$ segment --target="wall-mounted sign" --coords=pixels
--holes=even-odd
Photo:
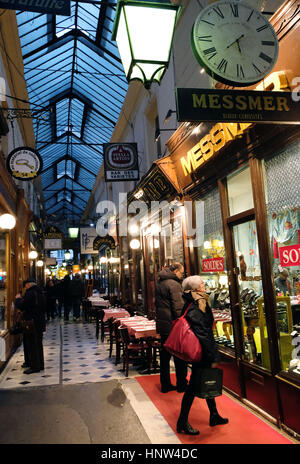
[[[160,201],[163,199],[167,199],[175,195],[177,192],[173,185],[171,183],[158,167],[156,167],[150,171],[148,175],[145,176],[139,184],[138,190],[133,192],[128,195],[128,203],[137,200],[141,200],[146,202],[155,201]]]
[[[176,91],[177,117],[179,121],[200,122],[206,121],[217,122],[244,122],[290,124],[300,124],[300,102],[292,99],[292,92],[272,91],[219,90],[215,89],[198,89],[178,88]]]
[[[105,246],[110,248],[111,249],[115,249],[116,245],[115,246],[115,241],[113,237],[109,235],[108,235],[104,237],[97,236],[94,240],[93,243],[93,249],[95,250],[99,250],[101,246]]]
[[[53,250],[57,250],[62,248],[62,239],[60,238],[45,238],[44,241],[44,249]]]
[[[218,258],[208,259],[203,259],[202,262],[202,268],[203,272],[223,272],[224,270],[224,258],[222,257]]]
[[[98,234],[97,233],[95,228],[88,227],[86,228],[81,228],[80,231],[80,238],[81,254],[96,254],[99,252],[96,250],[94,250],[93,245],[94,241]]]
[[[7,157],[6,162],[7,169],[11,175],[15,178],[19,180],[25,181],[29,181],[37,177],[41,173],[43,165],[42,159],[39,153],[35,150],[29,147],[20,147],[13,150]]]
[[[281,266],[285,267],[296,266],[300,266],[300,244],[296,245],[284,246],[279,248],[280,262]]]
[[[230,142],[242,135],[245,131],[251,127],[251,124],[245,123],[217,123],[192,149],[187,152],[186,156],[182,156],[180,159],[181,168],[185,177],[195,171]]]
[[[0,0],[0,8],[7,9],[26,11],[30,11],[42,13],[53,13],[51,14],[70,16],[70,0]]]
[[[109,143],[104,145],[103,143],[105,179],[107,181],[124,181],[139,180],[139,169],[138,160],[137,143]]]
[[[63,233],[57,227],[52,225],[52,226],[47,227],[47,228],[44,234],[44,238],[54,239],[55,238],[63,238]]]

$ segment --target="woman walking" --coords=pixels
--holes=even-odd
[[[219,356],[217,346],[215,342],[212,329],[214,318],[210,307],[208,303],[208,296],[205,291],[205,285],[200,276],[190,276],[184,280],[182,284],[183,292],[183,298],[185,302],[182,312],[183,315],[188,307],[189,307],[186,317],[194,333],[200,341],[202,348],[202,358],[200,362],[192,364],[192,371],[190,381],[182,400],[181,409],[177,424],[177,432],[192,435],[200,434],[199,430],[193,428],[188,421],[188,417],[192,404],[197,393],[197,380],[203,368],[215,368],[219,360]],[[228,423],[228,419],[220,416],[217,410],[215,399],[211,398],[206,400],[210,413],[210,418],[209,422],[210,426]]]

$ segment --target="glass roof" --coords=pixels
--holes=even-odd
[[[43,159],[42,183],[48,220],[66,231],[66,225],[78,224],[88,200],[103,159],[103,151],[102,144],[109,141],[120,112],[128,87],[116,44],[111,39],[112,28],[116,9],[116,2],[99,1],[95,3],[71,1],[71,17],[20,11],[16,12],[22,50],[25,75],[31,107],[34,114],[33,122],[36,140],[36,147]]]

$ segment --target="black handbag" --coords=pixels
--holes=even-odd
[[[195,376],[193,373],[193,388],[195,396],[206,399],[211,398],[217,397],[222,395],[223,377],[223,371],[218,368],[198,368]]]

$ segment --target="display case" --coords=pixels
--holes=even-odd
[[[279,348],[281,357],[282,369],[288,371],[292,355],[293,348],[292,341],[293,323],[291,305],[289,297],[279,296],[281,297],[276,297],[276,309],[278,324]],[[264,307],[264,299],[260,298],[258,301],[259,325],[262,351],[262,366],[270,370],[270,360],[268,344],[268,338],[266,328],[266,321]]]

